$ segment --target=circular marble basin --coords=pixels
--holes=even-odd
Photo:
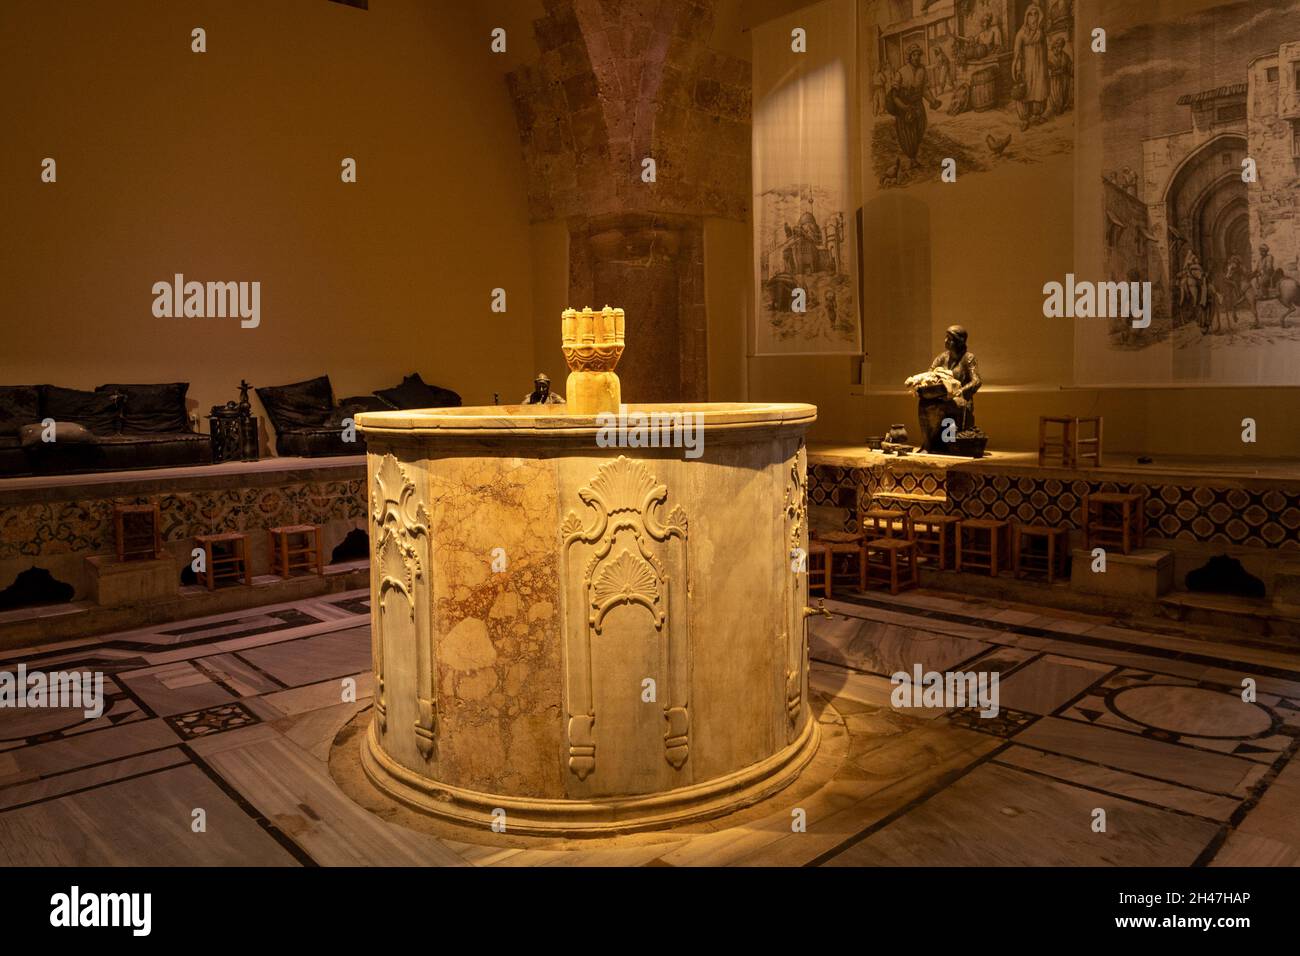
[[[357,417],[368,448],[375,707],[361,762],[373,783],[412,807],[466,823],[526,833],[604,833],[664,826],[725,812],[767,797],[793,779],[816,751],[819,730],[807,707],[806,579],[790,552],[807,546],[804,434],[817,410],[802,404],[690,404],[677,406],[625,406],[624,418],[556,414],[557,406],[506,406],[369,413]]]
[[[1238,696],[1198,687],[1169,685],[1145,685],[1122,689],[1111,698],[1110,706],[1120,716],[1147,727],[1185,735],[1224,739],[1257,737],[1270,730],[1273,722],[1270,713],[1258,704],[1245,702]]]

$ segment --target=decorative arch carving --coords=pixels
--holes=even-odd
[[[621,456],[600,466],[595,476],[577,494],[587,507],[589,524],[571,510],[561,526],[566,588],[565,637],[565,685],[570,771],[583,781],[595,770],[597,746],[590,642],[601,633],[607,614],[618,605],[636,605],[648,612],[660,637],[661,662],[668,679],[668,696],[665,706],[665,760],[679,770],[689,757],[689,621],[686,603],[689,584],[687,515],[679,505],[661,518],[668,494],[667,486],[658,482],[643,462]],[[569,572],[585,556],[583,575]]]
[[[800,548],[805,555],[808,547],[807,524],[806,450],[802,439],[790,464],[783,507],[789,556],[786,565],[789,582],[787,605],[787,630],[785,636],[785,705],[788,737],[792,740],[797,730],[797,724],[803,701],[803,683],[807,668],[806,617],[802,611],[808,600],[807,575],[793,570],[793,557]]]
[[[371,496],[371,513],[376,603],[372,616],[372,651],[375,669],[375,708],[381,731],[387,728],[387,703],[384,679],[384,636],[388,628],[386,596],[393,591],[406,602],[409,615],[406,625],[414,634],[417,645],[417,703],[416,742],[421,753],[428,759],[433,750],[436,718],[433,687],[432,635],[428,614],[417,615],[418,596],[415,583],[424,579],[430,558],[429,515],[423,504],[413,500],[416,488],[394,455],[386,453],[375,470]]]

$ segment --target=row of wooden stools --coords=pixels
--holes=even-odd
[[[268,528],[269,564],[272,573],[286,579],[301,571],[323,575],[324,568],[321,544],[321,525],[292,525]],[[248,534],[244,532],[227,532],[196,536],[195,543],[204,550],[205,570],[197,576],[210,591],[223,581],[241,582],[246,585],[252,585],[252,573],[248,550]]]
[[[954,515],[926,515],[914,517],[897,509],[870,509],[859,514],[859,532],[830,532],[817,534],[810,540],[808,559],[809,586],[830,598],[837,583],[865,590],[878,577],[889,586],[891,594],[918,585],[918,565],[922,557],[942,570],[983,572],[992,577],[1009,568],[1015,577],[1042,576],[1049,584],[1068,574],[1070,551],[1070,527],[1038,525],[995,519],[964,519]],[[1087,548],[1113,547],[1127,554],[1143,543],[1145,527],[1143,496],[1130,492],[1106,492],[1083,496],[1083,531]]]
[[[912,519],[904,511],[876,509],[860,513],[857,532],[828,532],[817,535],[809,541],[808,568],[810,590],[821,590],[826,597],[832,597],[835,583],[848,584],[864,591],[877,579],[888,586],[892,595],[919,584],[920,543],[915,539]]]

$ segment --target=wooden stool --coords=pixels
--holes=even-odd
[[[252,585],[251,570],[247,549],[247,535],[239,531],[217,534],[196,536],[195,541],[205,552],[205,570],[200,577],[210,591],[214,589],[218,581],[243,579],[243,584]]]
[[[860,590],[866,590],[866,559],[862,544],[862,535],[850,532],[827,532],[818,534],[817,541],[827,549],[827,596],[829,597],[837,577]],[[852,560],[840,562],[842,566],[847,564],[851,569],[856,563],[856,570],[836,570],[835,565],[837,556],[846,556]]]
[[[1008,522],[994,519],[964,519],[959,526],[958,537],[957,570],[987,570],[990,576],[996,576],[1005,562],[1002,558],[1007,542]],[[980,547],[980,532],[986,534],[987,548]]]
[[[1045,573],[1047,583],[1052,584],[1057,576],[1066,577],[1069,557],[1069,530],[1066,526],[1056,527],[1033,525],[1023,525],[1017,522],[1012,529],[1012,555],[1014,576],[1018,578],[1025,574]],[[1046,555],[1030,547],[1025,547],[1037,538],[1044,538],[1046,542]]]
[[[918,558],[919,554],[917,542],[900,538],[887,537],[867,541],[864,546],[867,581],[872,580],[874,571],[880,570],[888,581],[891,594],[896,595],[901,590],[916,587],[918,583]],[[879,553],[883,559],[880,563],[870,560],[873,553]],[[905,572],[905,576],[899,572]]]
[[[913,539],[917,542],[919,554],[928,560],[937,559],[939,570],[946,570],[949,566],[949,552],[952,551],[952,563],[956,565],[961,521],[958,515],[925,515],[912,520]]]
[[[912,539],[912,522],[910,516],[904,511],[896,509],[870,509],[859,513],[859,529],[866,539],[891,538]]]
[[[270,551],[270,571],[287,580],[295,570],[308,570],[323,576],[323,563],[321,549],[321,526],[308,524],[268,528]]]
[[[1143,546],[1145,531],[1145,513],[1143,495],[1131,492],[1105,492],[1085,495],[1083,505],[1083,527],[1086,547],[1089,551],[1097,547],[1120,547],[1122,554],[1129,554],[1135,548]]]
[[[1041,416],[1039,420],[1039,438],[1038,461],[1039,467],[1048,464],[1047,458],[1059,456],[1059,464],[1067,468],[1077,468],[1087,460],[1094,466],[1100,466],[1102,449],[1102,417],[1063,417]],[[1090,437],[1081,437],[1081,426],[1091,426]],[[1059,434],[1049,434],[1049,428],[1057,426],[1061,429]]]
[[[143,505],[114,505],[113,510],[116,557],[118,561],[153,559],[161,557],[163,552],[160,525],[159,506],[155,503]]]
[[[827,545],[819,541],[810,541],[808,546],[806,572],[808,576],[808,588],[810,593],[815,589],[821,590],[825,598],[832,598],[831,576],[829,572],[830,554]]]

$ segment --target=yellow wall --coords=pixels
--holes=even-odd
[[[411,370],[461,393],[467,404],[490,403],[494,390],[514,401],[528,389],[533,373],[532,259],[521,152],[500,60],[488,52],[489,14],[446,15],[426,0],[381,0],[367,12],[320,0],[212,0],[182,4],[159,0],[117,0],[111,3],[0,4],[0,34],[9,39],[0,66],[6,108],[0,166],[6,220],[0,234],[0,383],[46,382],[79,388],[102,383],[188,380],[200,411],[234,397],[241,375],[256,385],[281,384],[328,372],[339,397],[394,385]],[[179,272],[195,280],[262,282],[262,325],[242,330],[234,320],[154,318],[151,286]],[[340,161],[350,155],[360,164],[355,186],[340,183]],[[191,53],[190,30],[199,25],[207,30],[208,53]],[[41,160],[58,160],[58,183],[39,182]],[[489,311],[494,287],[507,289],[507,314]]]

